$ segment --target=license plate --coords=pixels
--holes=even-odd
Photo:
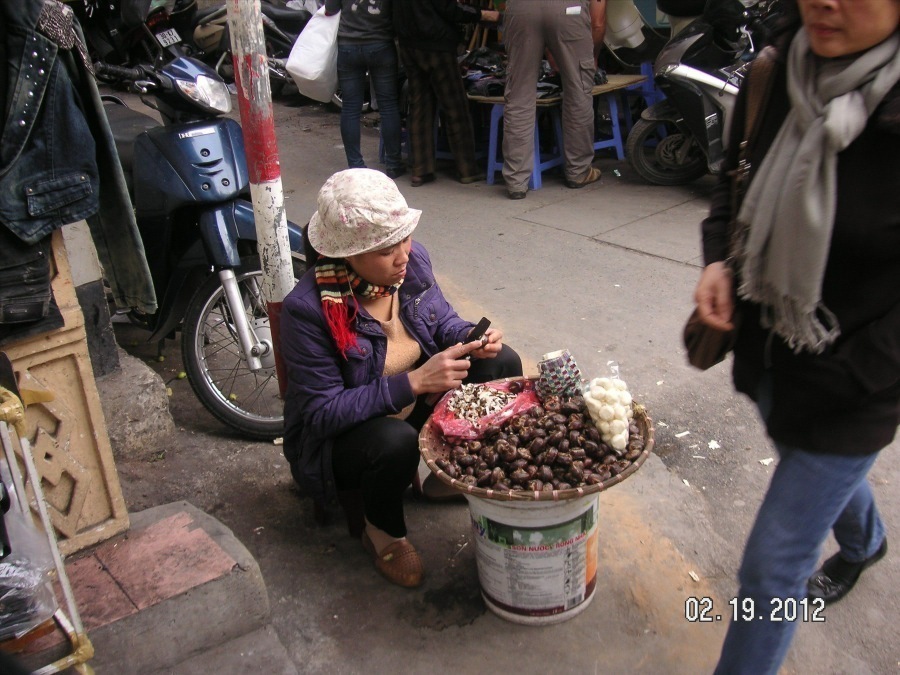
[[[156,34],[156,38],[163,47],[167,47],[181,42],[182,41],[176,29],[172,28],[161,31]]]

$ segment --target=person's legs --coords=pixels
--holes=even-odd
[[[380,417],[365,422],[337,437],[334,442],[332,461],[337,490],[361,490],[366,519],[371,524],[395,538],[406,537],[406,527],[403,512],[403,493],[410,484],[419,461],[418,440],[417,431],[405,421],[387,417]]]
[[[553,22],[547,29],[548,46],[556,62],[562,81],[562,122],[566,180],[579,181],[587,175],[594,157],[593,141],[594,129],[594,119],[592,90],[596,68],[593,53],[593,42],[591,37],[590,0],[580,0],[580,14],[570,14],[565,3],[557,5],[558,9],[549,20]]]
[[[361,151],[360,138],[360,122],[366,83],[366,66],[359,45],[339,45],[337,59],[338,79],[341,90],[342,104],[340,119],[341,136],[349,169],[366,167]]]
[[[388,170],[401,172],[405,169],[401,151],[401,122],[399,108],[398,75],[398,59],[395,44],[391,41],[389,42],[367,44],[363,46],[371,82],[378,105],[381,134],[384,145],[385,164]]]
[[[867,480],[860,484],[833,526],[833,534],[840,547],[840,556],[850,563],[860,563],[873,556],[877,551],[885,537],[885,527],[879,513],[869,484]]]
[[[747,620],[731,621],[715,673],[730,675],[744,673],[756,675],[776,674],[786,655],[797,624],[793,621],[773,621],[769,618],[778,608],[778,602],[801,602],[807,598],[807,580],[816,567],[822,544],[831,528],[841,522],[842,537],[848,530],[855,530],[854,543],[857,551],[875,552],[883,539],[882,526],[864,522],[877,514],[872,501],[866,506],[866,476],[877,455],[863,456],[825,455],[776,444],[780,458],[746,545],[739,575],[738,609],[748,597],[753,604],[752,616]],[[759,407],[765,417],[769,404],[768,388],[762,387]]]
[[[503,149],[504,163],[502,173],[509,193],[525,194],[532,173],[534,158],[534,133],[536,98],[536,87],[544,46],[544,29],[542,19],[542,0],[508,0],[504,17],[504,40],[508,57],[507,78],[504,97],[505,101],[503,123]]]
[[[475,143],[469,104],[455,55],[448,52],[435,52],[432,57],[431,83],[441,110],[441,116],[447,135],[448,142],[455,161],[460,179],[468,179],[480,174],[475,155]]]
[[[426,62],[423,57],[424,51],[406,47],[401,47],[400,51],[407,78],[409,98],[409,111],[407,122],[410,168],[413,177],[420,177],[434,173],[434,103],[430,80],[430,73],[425,67]]]

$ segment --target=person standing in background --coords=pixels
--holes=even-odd
[[[596,64],[599,65],[599,58],[604,42],[607,24],[607,0],[591,0],[590,10],[591,24],[591,32],[594,49],[594,59]]]
[[[592,35],[591,0],[508,0],[504,17],[504,40],[509,58],[505,94],[503,150],[504,160],[503,174],[510,199],[523,199],[526,195],[535,153],[534,134],[537,82],[545,47],[549,49],[560,73],[562,84],[562,120],[565,181],[569,188],[580,188],[601,179],[601,170],[591,166],[594,156],[593,140],[594,120],[592,91],[596,69]]]
[[[405,173],[401,150],[401,125],[398,88],[398,60],[394,39],[391,0],[325,0],[325,14],[331,16],[340,12],[337,65],[338,79],[342,97],[341,119],[340,123],[341,135],[349,168],[367,168],[361,150],[360,122],[367,80],[371,81],[379,111],[384,152],[385,174],[394,179]]]
[[[394,27],[398,38],[401,59],[407,76],[410,108],[408,120],[411,178],[411,186],[417,187],[434,180],[435,153],[434,138],[435,104],[439,105],[447,137],[457,168],[459,182],[466,184],[484,179],[485,174],[479,170],[476,162],[474,137],[468,101],[462,80],[457,54],[461,38],[458,24],[499,20],[499,12],[460,4],[453,0],[394,0]]]

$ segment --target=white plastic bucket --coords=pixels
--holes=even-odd
[[[599,493],[561,501],[498,501],[467,495],[475,540],[477,566],[482,595],[489,609],[503,618],[516,623],[535,625],[551,624],[570,619],[586,609],[593,597],[597,570]]]

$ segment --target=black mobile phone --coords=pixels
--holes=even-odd
[[[482,318],[469,334],[465,341],[465,344],[476,341],[481,340],[484,336],[491,323],[486,317],[482,317]]]

